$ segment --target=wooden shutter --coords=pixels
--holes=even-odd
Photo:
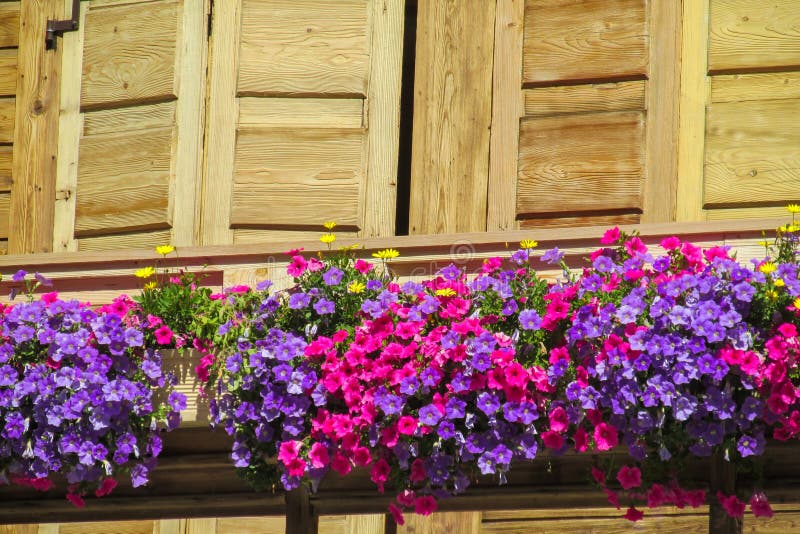
[[[202,243],[217,244],[287,240],[317,235],[324,220],[336,220],[341,230],[362,235],[392,235],[394,230],[396,174],[404,0],[228,0],[215,2],[213,13],[205,165],[202,201]]]
[[[708,220],[789,216],[785,210],[786,202],[800,202],[800,44],[800,12],[797,2],[786,0],[704,0],[684,3],[684,34],[688,37],[683,44],[683,71],[680,193],[678,214],[681,220]]]
[[[81,2],[80,31],[66,34],[59,46],[63,46],[62,81],[54,246],[54,251],[144,247],[168,243],[187,246],[195,243],[197,192],[200,177],[207,27],[207,0],[94,0]]]
[[[677,99],[670,94],[678,88],[679,3],[639,0],[498,0],[495,33],[492,136],[490,148],[488,230],[536,227],[631,223],[643,220],[667,220],[674,217],[675,153],[677,122]]]

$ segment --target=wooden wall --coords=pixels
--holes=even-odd
[[[0,5],[0,254],[8,248],[9,224],[10,196],[12,181],[12,164],[13,146],[16,115],[17,63],[20,23],[20,1],[2,1]]]

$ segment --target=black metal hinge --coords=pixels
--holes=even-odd
[[[63,36],[64,32],[76,31],[79,25],[80,9],[80,0],[73,0],[71,19],[61,20],[48,20],[47,23],[45,41],[47,50],[55,50],[57,45],[57,37]]]

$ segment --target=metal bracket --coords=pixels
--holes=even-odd
[[[71,19],[61,20],[47,20],[45,41],[47,50],[55,50],[57,46],[57,37],[63,36],[63,33],[78,30],[80,14],[80,0],[73,0]]]

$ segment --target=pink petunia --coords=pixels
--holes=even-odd
[[[564,443],[564,438],[560,433],[553,431],[547,431],[541,434],[544,445],[549,448],[555,450],[559,450],[563,447]]]
[[[720,491],[717,491],[717,497],[719,502],[730,517],[738,518],[742,518],[745,510],[746,505],[734,495],[727,496]]]
[[[75,506],[79,508],[85,507],[85,502],[81,495],[76,493],[70,493],[72,492],[66,494],[66,498]]]
[[[672,236],[663,239],[660,244],[664,249],[668,251],[672,251],[677,249],[681,246],[681,242],[679,238],[674,236]]]
[[[606,482],[606,476],[604,471],[600,469],[595,466],[593,466],[591,470],[591,474],[596,483],[602,486],[604,486]]]
[[[620,236],[620,230],[618,227],[616,227],[609,229],[605,232],[599,242],[604,245],[608,245],[613,244],[617,242]]]
[[[623,489],[627,490],[639,487],[641,484],[641,473],[638,467],[629,467],[628,465],[621,467],[617,475],[617,479],[620,483]]]
[[[388,479],[391,472],[391,468],[389,464],[385,459],[382,458],[373,464],[370,477],[373,482],[377,485],[380,493],[384,493],[384,484]]]
[[[102,480],[102,482],[95,492],[96,497],[102,497],[110,494],[117,485],[117,482],[114,478],[108,477]]]
[[[302,256],[298,255],[292,256],[292,261],[287,267],[287,272],[290,276],[297,277],[301,276],[307,268],[308,263]]]
[[[423,496],[417,498],[414,503],[415,513],[420,515],[427,516],[437,510],[438,505],[434,497],[430,496]]]
[[[163,325],[153,332],[157,342],[162,345],[166,345],[171,343],[174,335],[171,329],[167,325]]]
[[[552,410],[549,416],[550,429],[556,432],[562,432],[566,430],[569,426],[569,421],[568,416],[566,410],[562,407],[557,407]]]
[[[594,433],[595,442],[598,450],[603,451],[610,450],[618,445],[618,434],[617,430],[614,426],[604,422],[600,422],[595,428]]]
[[[773,517],[774,513],[764,493],[759,491],[759,492],[754,493],[749,502],[751,509],[755,517],[764,517],[769,518]]]
[[[313,467],[318,468],[326,467],[330,462],[330,458],[327,447],[326,447],[321,443],[317,442],[312,445],[308,455]]]
[[[410,480],[413,482],[424,482],[427,478],[427,473],[424,466],[422,459],[418,458],[412,462],[410,472]]]
[[[388,508],[396,524],[401,526],[405,523],[402,511],[397,506],[393,504],[389,504]]]
[[[354,268],[359,272],[365,274],[373,269],[374,265],[359,258],[354,264]]]
[[[583,427],[578,427],[573,437],[575,445],[575,450],[579,452],[585,452],[588,448],[588,435],[586,431]]]
[[[644,513],[632,506],[628,508],[628,509],[623,517],[628,520],[634,522],[641,520],[644,516]]]
[[[400,434],[407,435],[412,435],[416,431],[417,427],[417,423],[416,419],[411,416],[403,416],[398,419],[398,423],[397,427]]]

